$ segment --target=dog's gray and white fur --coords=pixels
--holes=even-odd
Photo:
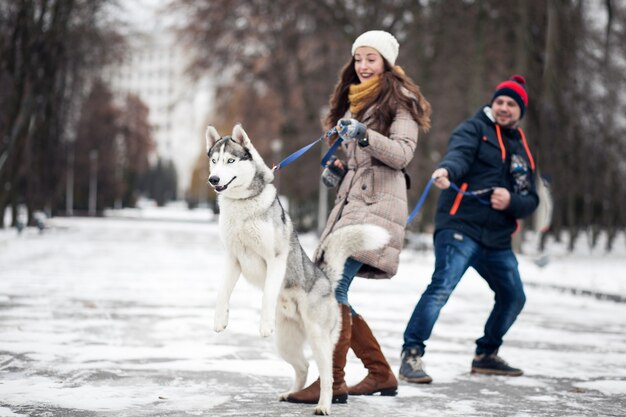
[[[278,350],[282,358],[292,365],[295,371],[295,378],[289,391],[281,395],[282,401],[291,393],[302,389],[307,379],[308,363],[303,353],[304,343],[308,340],[320,373],[320,398],[314,414],[329,415],[332,398],[332,353],[341,328],[339,309],[334,294],[336,283],[340,279],[346,259],[358,250],[374,250],[386,244],[390,236],[384,229],[373,225],[348,226],[331,234],[322,244],[323,260],[316,265],[308,258],[301,246],[288,214],[281,205],[275,188],[271,183],[274,178],[273,171],[265,164],[241,126],[236,124],[231,136],[221,137],[214,127],[208,126],[206,133],[207,149],[210,167],[209,182],[218,194],[220,213],[219,224],[221,238],[226,248],[227,256],[226,275],[217,296],[214,320],[214,330],[219,333],[227,327],[229,300],[240,274],[263,291],[260,330],[261,337],[269,337],[275,330]]]

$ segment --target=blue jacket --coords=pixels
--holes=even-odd
[[[474,116],[461,124],[454,130],[449,140],[447,153],[439,166],[447,169],[450,181],[463,189],[470,191],[494,187],[505,187],[511,192],[511,202],[506,210],[495,210],[488,204],[483,204],[489,200],[490,194],[483,194],[479,198],[472,196],[464,196],[450,188],[442,191],[440,195],[435,219],[436,231],[443,229],[455,229],[489,248],[496,249],[506,249],[511,247],[511,235],[518,229],[517,221],[530,215],[537,207],[539,200],[535,187],[534,174],[534,163],[521,129],[505,129],[497,126],[487,113],[491,108],[485,107]]]

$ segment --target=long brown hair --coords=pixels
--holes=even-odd
[[[382,134],[388,135],[390,127],[396,114],[399,105],[409,111],[423,131],[429,131],[430,125],[431,105],[421,93],[420,88],[398,67],[392,67],[384,57],[384,70],[380,77],[381,88],[379,94],[357,114],[353,115],[357,120],[361,120],[367,109],[373,105],[377,105],[377,110],[372,116],[375,122],[368,126]],[[329,112],[324,122],[326,130],[336,125],[339,119],[343,118],[350,105],[348,98],[349,89],[350,85],[360,83],[358,76],[354,67],[355,62],[354,57],[341,69],[339,80],[329,101]],[[407,95],[402,89],[408,90],[411,94]]]

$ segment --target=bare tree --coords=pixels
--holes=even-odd
[[[611,241],[626,223],[620,204],[625,195],[623,184],[626,134],[624,81],[626,4],[612,0],[585,1],[553,0],[474,1],[440,0],[426,2],[357,0],[348,2],[333,0],[306,2],[302,0],[205,1],[173,0],[173,10],[182,10],[187,18],[181,32],[186,42],[194,48],[198,56],[191,72],[215,71],[220,86],[216,118],[223,131],[236,121],[243,121],[267,159],[270,141],[277,137],[285,141],[285,154],[318,137],[321,132],[319,121],[340,67],[349,59],[350,42],[362,31],[372,29],[389,30],[397,36],[401,44],[398,62],[417,83],[433,106],[433,125],[428,135],[422,135],[409,171],[414,184],[409,193],[410,201],[416,201],[432,171],[443,155],[451,130],[489,100],[494,87],[517,72],[526,76],[530,101],[523,125],[540,172],[552,178],[555,204],[552,234],[558,238],[567,230],[572,249],[581,232],[587,233],[592,246],[601,231],[607,231]],[[281,182],[281,190],[296,202],[311,201],[317,190],[318,154],[313,152],[281,174],[290,178]],[[410,226],[417,229],[431,228],[436,197],[429,197],[420,219]]]
[[[65,164],[63,147],[69,136],[68,124],[71,120],[75,102],[80,99],[87,72],[108,57],[109,46],[115,43],[115,35],[102,28],[103,8],[109,2],[100,0],[24,0],[17,2],[1,2],[0,7],[0,56],[4,57],[0,63],[0,101],[3,111],[0,117],[0,214],[9,203],[14,207],[18,202],[26,204],[30,210],[47,208],[52,212],[63,185],[62,177]]]
[[[141,178],[150,168],[149,157],[155,149],[155,145],[151,126],[148,119],[149,110],[145,103],[135,95],[129,93],[122,108],[121,127],[117,155],[115,163],[119,167],[121,174],[121,202],[123,207],[134,207],[141,190]]]

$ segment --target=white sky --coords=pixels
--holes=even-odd
[[[164,22],[167,17],[158,12],[170,2],[167,0],[131,0],[120,2],[116,8],[114,13],[118,15],[121,21],[127,24],[132,28],[138,29],[142,31],[151,31],[163,26]]]

